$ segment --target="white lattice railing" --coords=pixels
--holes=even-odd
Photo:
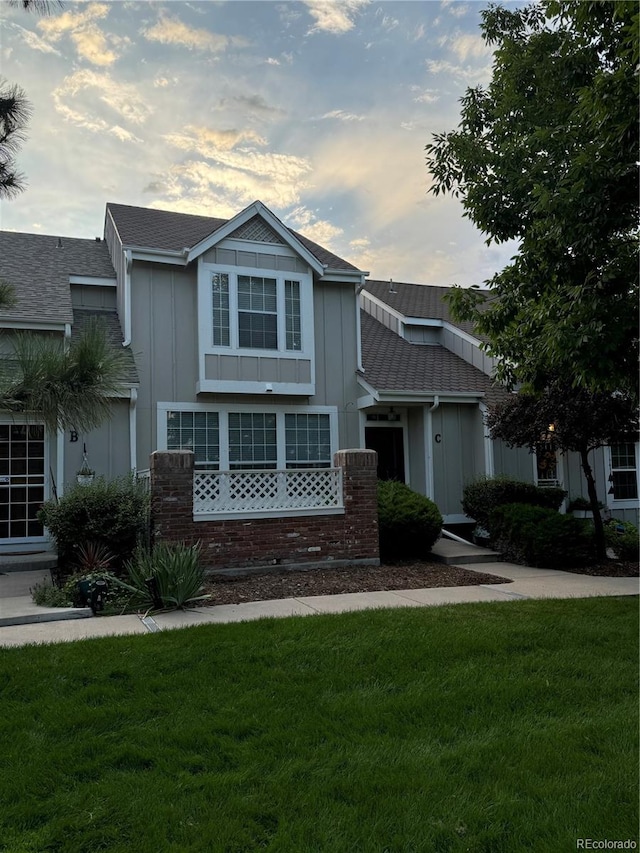
[[[277,514],[338,511],[343,507],[342,489],[342,470],[338,468],[310,470],[280,470],[207,472],[201,471],[194,472],[194,517],[210,514],[239,515],[252,513]]]

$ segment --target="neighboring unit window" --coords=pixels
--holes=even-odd
[[[194,465],[219,470],[220,449],[219,426],[219,417],[217,412],[193,412],[169,411],[167,417],[167,446],[168,450],[181,449],[188,449],[194,451]]]
[[[285,280],[285,302],[286,324],[286,349],[292,351],[300,351],[302,347],[301,334],[300,291],[300,283],[297,281]]]
[[[229,299],[229,274],[217,273],[212,276],[213,332],[213,346],[230,346],[230,322]]]
[[[637,468],[635,448],[634,443],[624,443],[611,446],[611,488],[613,495],[613,500],[634,500],[638,498]]]
[[[276,415],[263,413],[229,413],[228,419],[229,427],[229,461],[231,470],[254,470],[275,469],[277,465]]]
[[[275,279],[261,277],[238,275],[238,324],[239,344],[240,348],[263,349],[278,349],[277,328],[277,284]]]
[[[328,414],[285,414],[286,459],[287,468],[328,468],[331,464],[331,445],[330,418]]]

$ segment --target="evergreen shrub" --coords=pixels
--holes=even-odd
[[[611,548],[618,559],[631,562],[638,562],[640,555],[640,546],[638,529],[630,522],[626,522],[612,519],[605,524],[605,537],[607,546]]]
[[[443,518],[435,503],[425,496],[414,491],[404,484],[396,481],[378,481],[378,513],[380,544],[380,554],[382,562],[425,558],[441,534]]]
[[[553,568],[574,567],[594,563],[596,551],[593,525],[586,524],[570,515],[561,515],[555,510],[519,503],[500,506],[493,510],[489,520],[493,545],[510,561],[536,567]]]
[[[118,573],[132,556],[139,542],[146,537],[149,515],[149,497],[145,484],[128,475],[108,482],[102,477],[87,485],[75,484],[58,501],[50,500],[43,504],[38,517],[51,533],[56,545],[61,575],[69,574],[82,563],[83,550],[89,542],[108,550],[112,569]]]
[[[466,515],[476,520],[477,523],[491,532],[490,518],[492,513],[497,507],[507,504],[527,504],[556,511],[559,509],[567,492],[561,488],[539,487],[533,484],[502,476],[480,478],[469,483],[463,489],[462,507]]]

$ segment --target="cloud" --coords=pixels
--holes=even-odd
[[[445,46],[451,49],[460,61],[465,62],[470,59],[483,59],[493,54],[493,49],[483,40],[481,36],[474,34],[456,33],[452,36],[443,37],[439,42],[440,46]]]
[[[10,25],[19,32],[23,40],[28,47],[39,52],[44,53],[53,54],[57,56],[61,56],[61,53],[48,42],[40,37],[35,33],[20,26],[15,24]]]
[[[207,51],[214,53],[222,52],[230,46],[243,47],[249,45],[245,38],[237,37],[230,37],[217,34],[209,30],[193,28],[182,22],[179,18],[162,14],[156,24],[140,31],[142,35],[149,41],[156,41],[161,43],[185,47],[190,50]]]
[[[302,0],[315,22],[314,26],[308,31],[312,33],[322,31],[337,34],[344,34],[354,27],[356,18],[360,11],[369,4],[371,0]]]
[[[446,11],[451,15],[457,18],[460,18],[465,16],[469,10],[469,5],[465,3],[459,2],[456,0],[442,0],[441,4],[441,8]]]
[[[413,101],[417,103],[435,103],[440,99],[440,95],[437,90],[427,88],[423,90],[416,86],[411,86],[411,90],[414,94]]]
[[[426,64],[428,71],[433,75],[443,74],[468,83],[480,83],[491,79],[491,65],[487,65],[479,67],[455,65],[445,60],[428,60]]]
[[[163,207],[168,203],[177,211],[222,216],[232,216],[255,199],[261,199],[266,205],[275,209],[281,209],[300,204],[300,193],[305,189],[311,168],[307,161],[289,155],[267,154],[242,150],[237,152],[219,152],[215,162],[191,161],[173,166],[164,174],[155,176],[153,180],[144,190],[148,193],[160,194],[161,198],[153,200],[151,206]],[[216,200],[212,211],[212,199]]]
[[[194,126],[184,127],[183,132],[166,134],[163,138],[172,145],[187,151],[194,151],[205,157],[216,157],[220,151],[230,150],[241,142],[249,141],[262,146],[266,145],[266,140],[250,129],[244,130],[231,129],[219,130],[211,128]]]
[[[277,58],[269,57],[265,60],[265,64],[277,66],[280,66],[280,62]]]
[[[309,120],[313,121],[318,120],[336,119],[345,122],[351,122],[355,121],[360,122],[365,120],[365,116],[346,112],[339,109],[331,111],[320,116],[313,117]]]
[[[42,31],[45,39],[56,43],[66,33],[71,39],[80,58],[85,59],[97,66],[108,66],[113,64],[118,57],[114,51],[110,49],[108,39],[95,23],[108,15],[109,9],[108,5],[103,3],[88,4],[81,12],[67,11],[58,16],[46,18],[38,22],[38,28]]]
[[[140,138],[124,128],[118,123],[114,123],[99,115],[97,108],[101,103],[107,106],[117,114],[119,118],[135,125],[143,125],[151,113],[151,109],[133,86],[115,81],[109,74],[85,69],[74,73],[65,79],[61,86],[53,90],[52,95],[55,110],[69,122],[79,127],[95,133],[104,132],[111,134],[122,141],[143,142]]]
[[[282,115],[285,111],[281,108],[270,105],[261,95],[255,94],[250,95],[237,95],[230,98],[224,98],[220,100],[218,108],[223,109],[229,107],[234,108],[238,107],[242,110],[244,115],[250,114],[262,118],[272,118],[278,115]]]
[[[330,248],[333,240],[343,234],[343,229],[334,225],[326,220],[318,219],[315,213],[303,206],[299,206],[287,215],[287,224],[299,231],[306,237],[318,243],[326,248]]]

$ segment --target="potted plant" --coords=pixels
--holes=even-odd
[[[572,513],[574,517],[583,519],[592,518],[592,513],[591,502],[586,498],[582,496],[579,496],[572,498],[567,508],[567,511]],[[598,501],[598,509],[602,509],[603,507],[602,503]]]
[[[86,451],[83,455],[83,459],[82,464],[76,475],[77,483],[83,485],[88,485],[93,482],[96,472],[89,467]]]

